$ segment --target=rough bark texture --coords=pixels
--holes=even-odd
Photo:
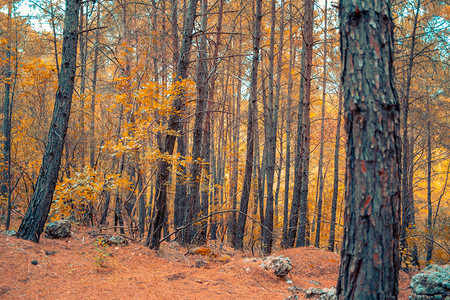
[[[275,161],[276,157],[276,132],[278,113],[278,108],[275,103],[274,98],[274,57],[275,39],[276,9],[275,0],[271,0],[271,29],[269,51],[268,88],[269,90],[268,103],[265,116],[265,133],[266,137],[265,142],[265,148],[267,152],[267,163],[266,167],[267,185],[267,197],[264,221],[265,227],[262,228],[262,249],[265,254],[270,254],[272,249],[272,244],[273,240],[272,233],[273,229],[274,207],[274,193],[273,189],[274,183]]]
[[[58,81],[58,88],[56,94],[54,111],[48,137],[48,142],[46,146],[40,171],[37,181],[35,190],[32,197],[25,216],[18,230],[17,237],[38,242],[46,221],[51,205],[60,167],[62,154],[69,121],[76,68],[77,42],[78,40],[78,20],[79,16],[80,0],[66,0],[66,5],[64,25],[61,68]]]
[[[311,87],[312,60],[313,48],[314,5],[314,0],[305,0],[305,17],[303,33],[303,40],[305,60],[304,85],[304,96],[302,104],[303,106],[302,143],[303,150],[302,151],[302,175],[300,199],[300,208],[297,238],[296,245],[297,247],[309,245],[309,233],[308,226],[309,222],[308,217],[308,208],[307,204],[309,180],[310,147],[310,109]]]
[[[247,142],[247,151],[242,195],[240,205],[240,211],[243,212],[239,214],[234,243],[234,249],[243,249],[243,240],[250,193],[252,173],[254,142],[254,128],[256,120],[257,88],[257,76],[259,61],[260,44],[261,34],[262,6],[262,0],[256,0],[256,7],[253,34],[253,51],[250,90],[250,101],[248,111]]]
[[[399,103],[394,81],[393,52],[393,25],[389,1],[346,0],[340,2],[340,19],[342,75],[345,116],[345,125],[347,134],[346,189],[345,225],[341,256],[340,272],[337,287],[337,294],[340,299],[396,299],[398,292],[399,248],[399,229],[401,180],[400,159],[401,152]]]

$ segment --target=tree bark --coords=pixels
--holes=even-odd
[[[55,98],[55,106],[48,136],[48,142],[46,146],[39,175],[37,179],[36,187],[24,218],[18,230],[17,235],[19,238],[39,242],[40,236],[44,229],[44,226],[50,209],[57,180],[69,121],[76,68],[77,43],[78,39],[78,27],[80,0],[66,0],[63,38],[62,59],[60,73],[58,80],[58,87]]]
[[[414,203],[410,200],[413,198],[409,194],[409,169],[412,168],[411,162],[408,158],[410,145],[409,144],[408,121],[409,107],[410,91],[411,87],[412,71],[413,68],[415,55],[416,33],[417,28],[419,11],[421,6],[421,0],[417,0],[416,9],[414,19],[413,28],[411,36],[411,45],[409,54],[407,76],[406,81],[405,96],[403,100],[402,111],[402,122],[403,134],[402,139],[403,143],[402,154],[402,216],[400,252],[401,254],[409,252],[408,245],[406,237],[408,228],[414,225],[412,218],[412,216],[414,209]]]
[[[240,210],[241,212],[238,217],[238,221],[236,231],[236,236],[234,240],[234,249],[243,249],[243,242],[248,205],[250,193],[253,161],[254,141],[254,128],[256,120],[257,100],[257,77],[259,61],[260,44],[261,34],[262,6],[262,0],[256,0],[256,7],[253,32],[253,43],[252,66],[251,72],[250,93],[248,112],[247,137],[247,150],[246,157],[245,172],[243,184],[243,188],[240,205]]]
[[[311,84],[313,41],[314,9],[314,0],[305,0],[305,19],[303,32],[303,36],[305,56],[304,90],[304,98],[302,103],[303,107],[303,113],[302,136],[303,140],[302,145],[303,148],[302,153],[302,177],[300,199],[300,209],[298,229],[296,247],[307,246],[309,243],[309,232],[308,207],[307,205],[309,178],[310,146],[310,110]]]
[[[322,102],[321,123],[320,146],[319,160],[318,181],[318,190],[317,213],[316,233],[315,238],[315,247],[320,248],[321,221],[322,213],[323,192],[324,186],[323,166],[324,146],[324,137],[325,115],[326,92],[327,74],[327,34],[327,0],[325,0],[324,15],[324,39],[323,70],[322,93]]]
[[[342,115],[342,88],[340,85],[339,90],[339,98],[338,111],[336,131],[334,157],[334,167],[333,188],[333,192],[331,212],[330,225],[330,232],[328,250],[332,252],[334,251],[335,241],[336,217],[337,211],[337,202],[339,187],[339,161],[340,141],[341,137],[340,134]]]
[[[401,168],[400,108],[394,80],[393,51],[393,25],[389,0],[376,1],[362,0],[342,0],[340,4],[340,17],[342,76],[347,139],[346,150],[346,198],[343,245],[337,293],[339,299],[397,299],[398,294],[400,197],[401,191]]]
[[[13,78],[12,79],[13,73],[11,69],[12,65],[11,45],[12,41],[12,21],[11,23],[13,3],[12,1],[8,1],[7,8],[8,6],[8,14],[6,40],[6,49],[5,78],[4,100],[3,107],[3,125],[2,129],[3,137],[3,165],[0,187],[1,198],[6,199],[7,204],[6,215],[6,225],[5,223],[6,230],[9,230],[10,225],[12,204],[11,199],[11,128],[12,106],[12,101],[11,90]]]
[[[192,150],[192,156],[193,160],[191,174],[190,197],[187,222],[191,223],[202,215],[207,215],[208,211],[201,212],[200,201],[201,168],[203,159],[202,155],[203,133],[203,126],[206,103],[208,96],[207,60],[207,46],[206,41],[207,19],[207,0],[201,0],[201,12],[202,16],[201,21],[201,29],[202,33],[199,39],[198,59],[197,70],[197,99],[193,137]],[[207,241],[199,239],[200,228],[197,227],[199,226],[195,224],[186,228],[186,241],[189,245],[193,242],[203,244]],[[193,241],[196,237],[197,241]]]
[[[158,164],[157,178],[156,183],[156,188],[155,211],[152,225],[149,231],[146,243],[152,249],[159,249],[161,233],[167,208],[167,183],[170,171],[170,163],[163,158]],[[192,40],[192,34],[194,26],[194,22],[196,15],[196,8],[198,0],[190,0],[183,28],[183,38],[180,50],[180,53],[177,65],[176,80],[177,85],[187,78],[187,71],[189,64],[189,56]],[[179,133],[182,127],[180,110],[184,103],[184,95],[183,91],[179,91],[172,104],[174,112],[169,118],[168,127],[169,132]],[[163,153],[172,156],[175,144],[176,135],[172,134],[167,134],[164,142]]]
[[[290,179],[291,151],[291,111],[292,93],[293,85],[292,70],[295,59],[295,50],[293,40],[293,29],[292,6],[292,0],[289,3],[289,55],[288,84],[287,100],[286,123],[286,155],[285,178],[285,193],[284,198],[283,221],[282,248],[288,248],[287,244],[288,232],[289,218],[288,220],[289,208],[289,201]]]

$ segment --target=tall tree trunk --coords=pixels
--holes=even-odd
[[[253,43],[252,66],[251,72],[250,93],[248,112],[247,137],[247,150],[246,157],[245,172],[243,184],[243,188],[240,205],[240,213],[238,217],[238,221],[236,231],[236,236],[233,245],[235,249],[243,249],[243,242],[248,205],[250,193],[253,161],[254,141],[254,128],[256,120],[257,100],[257,77],[259,61],[260,44],[261,34],[262,6],[262,0],[256,0],[256,7],[253,32]]]
[[[303,121],[302,136],[303,140],[302,144],[303,148],[302,167],[302,178],[300,198],[300,210],[296,247],[309,245],[309,232],[308,207],[307,203],[308,197],[309,173],[310,153],[310,109],[311,87],[312,60],[313,44],[314,6],[314,0],[305,0],[305,19],[303,33],[304,40],[305,60],[304,87],[304,98],[302,103],[303,107]]]
[[[389,0],[376,1],[360,0],[342,0],[340,4],[340,31],[343,92],[347,138],[345,226],[339,278],[337,286],[338,299],[397,299],[398,290],[400,215],[401,167],[400,108],[394,80],[393,51],[394,44],[393,27]]]
[[[303,134],[302,130],[303,126],[303,104],[305,82],[304,77],[306,65],[305,52],[305,43],[304,40],[302,45],[301,68],[301,75],[299,95],[297,130],[297,134],[296,153],[294,167],[294,184],[290,215],[287,237],[285,244],[286,249],[294,247],[299,217],[300,209],[301,186],[303,173],[302,170],[303,166],[302,162],[303,150],[302,142],[303,144]]]
[[[166,213],[167,207],[167,183],[170,171],[170,166],[169,162],[165,160],[161,160],[158,164],[156,187],[155,212],[152,225],[149,231],[146,243],[153,249],[159,249],[161,231]],[[187,71],[189,63],[189,56],[192,40],[192,35],[196,13],[196,8],[198,0],[190,0],[183,28],[183,38],[177,65],[176,80],[177,85],[187,78]],[[180,90],[180,94],[176,96],[172,104],[174,112],[169,118],[168,127],[169,132],[173,132],[178,133],[182,129],[180,120],[182,116],[179,112],[185,101],[184,96],[184,92]],[[172,134],[167,134],[164,142],[163,153],[172,155],[175,145],[176,135]]]
[[[99,58],[100,36],[101,16],[100,17],[101,11],[101,7],[100,2],[97,2],[97,25],[98,29],[96,30],[94,46],[93,74],[92,85],[92,93],[90,107],[90,126],[89,137],[90,159],[90,167],[94,168],[96,164],[95,161],[95,107],[96,103],[97,83],[97,79],[99,66],[98,62]]]
[[[80,57],[80,65],[81,69],[80,74],[80,116],[79,123],[81,135],[80,134],[81,139],[85,139],[85,124],[84,117],[85,112],[84,108],[85,104],[86,86],[86,82],[87,48],[87,31],[79,35],[81,36],[79,37]],[[86,10],[86,14],[84,11],[83,3],[81,4],[80,13],[79,32],[82,32],[87,29],[88,25],[88,4],[84,3]],[[81,149],[80,154],[81,169],[83,170],[85,165],[85,142],[81,142],[80,145]]]
[[[203,126],[206,103],[208,98],[207,57],[206,33],[207,29],[207,0],[201,0],[201,29],[202,33],[199,39],[198,59],[197,70],[197,102],[195,114],[195,120],[193,136],[192,151],[193,160],[191,174],[192,178],[191,180],[190,197],[188,215],[188,224],[194,221],[202,215],[204,216],[208,214],[208,210],[201,213],[200,200],[201,169],[203,159],[202,155],[203,133]],[[206,243],[206,239],[204,240],[199,239],[200,229],[197,224],[186,228],[186,242],[189,244],[193,242],[197,242],[201,244]]]
[[[324,186],[323,165],[324,147],[324,138],[325,116],[326,91],[327,77],[327,38],[327,0],[325,0],[324,15],[324,39],[323,70],[322,93],[322,102],[321,125],[320,146],[318,178],[318,190],[317,213],[317,220],[315,240],[315,247],[319,248],[320,246],[321,222],[322,212],[323,192]]]
[[[432,196],[431,180],[432,166],[432,161],[431,138],[431,123],[430,104],[430,100],[428,95],[427,104],[427,119],[428,117],[427,124],[427,219],[428,239],[426,245],[426,259],[427,265],[431,263],[432,256],[433,252],[433,228],[432,223],[433,225],[432,217],[433,219]]]
[[[408,160],[409,150],[408,123],[409,103],[412,73],[415,55],[414,55],[416,40],[416,32],[418,21],[418,17],[421,5],[421,0],[417,0],[416,8],[411,38],[411,45],[409,55],[405,92],[405,96],[403,100],[402,111],[402,122],[403,134],[402,139],[403,143],[402,162],[402,216],[401,235],[400,252],[401,254],[409,252],[406,236],[407,236],[407,229],[414,224],[411,219],[414,208],[414,204],[411,200],[412,197],[409,194],[409,169],[412,168],[411,161]]]
[[[5,79],[4,99],[3,108],[3,140],[3,162],[2,179],[0,185],[1,198],[6,199],[7,201],[6,216],[6,230],[9,230],[10,225],[12,204],[11,199],[11,127],[12,105],[11,89],[13,80],[12,64],[11,46],[12,42],[12,14],[13,2],[8,0],[8,10],[6,48]]]
[[[63,39],[61,71],[58,80],[58,87],[55,98],[55,106],[48,136],[48,142],[46,146],[39,175],[37,179],[36,187],[24,218],[18,230],[17,235],[19,238],[39,242],[40,236],[43,231],[44,227],[51,205],[60,167],[61,159],[69,121],[76,68],[77,42],[78,40],[78,27],[80,0],[66,0]]]
[[[274,60],[276,12],[275,0],[271,0],[271,29],[269,49],[269,57],[268,84],[269,94],[265,120],[266,124],[266,131],[265,148],[267,152],[267,163],[266,167],[267,183],[267,197],[264,221],[264,226],[262,229],[262,248],[264,253],[270,254],[272,249],[273,235],[272,237],[274,212],[274,193],[273,189],[274,183],[274,177],[276,153],[276,126],[278,114],[277,108],[274,102]]]
[[[339,90],[339,100],[337,121],[335,142],[334,163],[333,191],[330,224],[330,232],[328,250],[332,252],[334,251],[335,241],[336,219],[337,206],[337,202],[339,187],[339,160],[340,142],[340,138],[341,140],[340,134],[342,115],[342,90],[340,85]]]
[[[292,93],[293,85],[292,70],[295,59],[295,50],[293,40],[292,0],[290,0],[289,5],[289,55],[288,84],[287,100],[286,121],[286,155],[285,178],[285,192],[284,199],[283,222],[282,248],[288,248],[287,244],[289,219],[288,220],[289,206],[290,175],[291,155],[291,111]]]

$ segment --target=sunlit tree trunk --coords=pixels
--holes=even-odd
[[[432,171],[432,160],[431,137],[431,125],[430,104],[430,100],[428,95],[427,102],[427,119],[428,117],[427,124],[427,219],[428,239],[426,245],[426,261],[429,265],[431,262],[433,251],[433,232],[432,219],[433,217],[432,198],[431,175]]]
[[[343,94],[344,99],[345,125],[347,135],[346,154],[346,198],[344,228],[339,279],[337,286],[338,299],[397,299],[398,289],[400,217],[401,168],[400,107],[395,87],[393,58],[393,25],[389,0],[376,1],[362,0],[342,0],[340,4],[340,29]]]
[[[18,230],[17,235],[20,238],[39,242],[40,236],[44,229],[45,222],[49,213],[58,176],[70,114],[76,69],[77,42],[78,40],[78,28],[80,0],[66,0],[66,7],[65,11],[61,67],[58,82],[58,87],[55,98],[55,106],[48,136],[48,142],[46,146],[40,171],[36,184],[34,192],[24,218]]]

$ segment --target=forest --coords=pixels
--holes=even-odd
[[[380,195],[398,192],[397,203],[393,199],[394,223],[399,221],[396,241],[402,270],[420,268],[432,263],[444,263],[450,260],[450,39],[450,4],[443,0],[403,0],[381,1],[392,16],[392,35],[385,41],[381,33],[356,40],[364,31],[352,31],[361,18],[368,18],[367,1],[356,0],[361,6],[352,7],[349,1],[336,2],[307,0],[146,0],[90,1],[68,0],[23,1],[1,0],[0,5],[0,81],[2,138],[0,186],[0,214],[2,228],[16,230],[19,237],[38,242],[46,222],[64,219],[84,226],[113,229],[154,249],[160,249],[160,244],[174,239],[184,245],[201,245],[210,240],[217,240],[234,248],[268,255],[276,250],[308,246],[339,252],[346,248],[344,230],[353,208],[365,215],[371,195],[361,204],[348,201],[357,188],[365,192],[366,169],[380,175],[385,188]],[[361,71],[368,83],[358,92],[352,71],[369,68],[368,53],[351,61],[341,56],[347,50],[363,49],[365,42],[376,57],[373,78]],[[371,110],[349,101],[349,94],[356,99],[379,98],[382,112],[395,108],[395,118],[386,121],[358,114]],[[386,142],[393,152],[371,142],[371,127],[394,134]],[[348,12],[344,7],[351,7],[349,29],[339,19]],[[378,150],[384,157],[370,158]],[[367,157],[360,167],[358,157]],[[351,67],[350,75],[341,71]],[[385,163],[387,167],[381,170],[375,169]],[[371,125],[357,127],[362,121]],[[385,170],[396,174],[383,176]]]

